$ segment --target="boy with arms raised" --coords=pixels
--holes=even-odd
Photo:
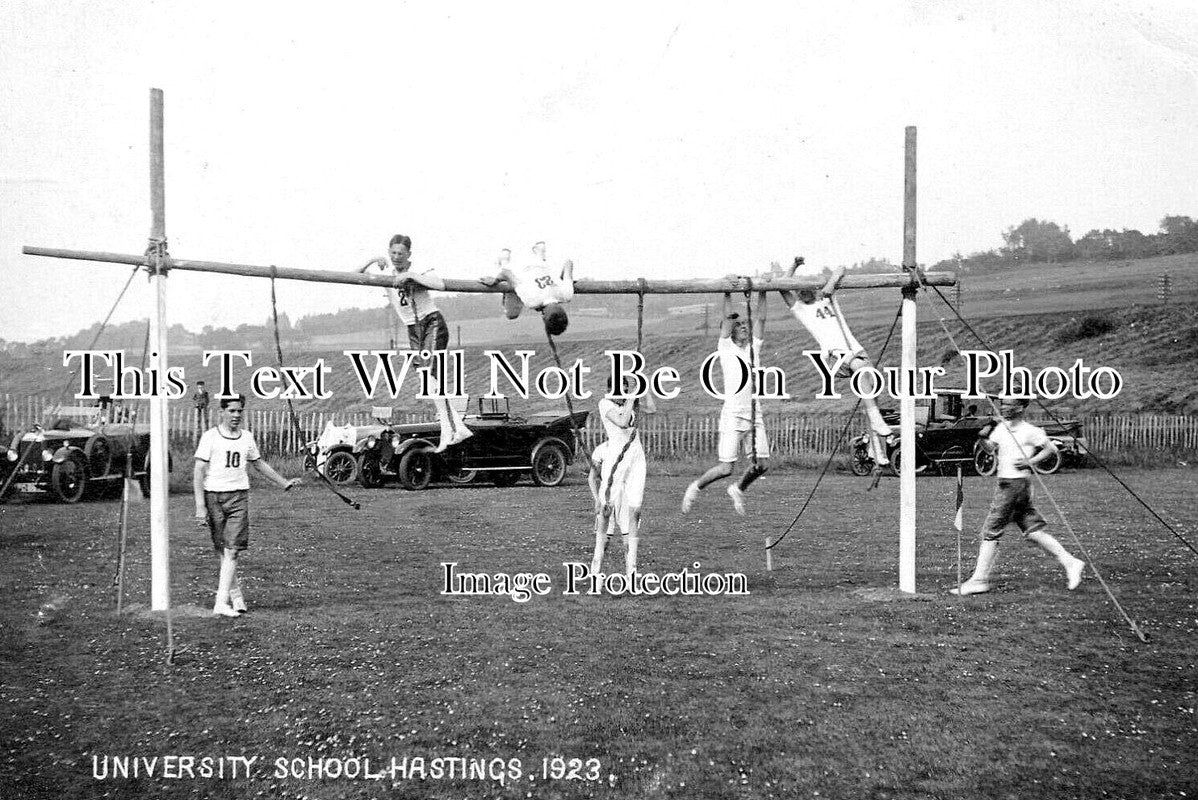
[[[803,325],[819,345],[824,362],[830,366],[842,355],[849,356],[844,365],[850,374],[871,365],[868,355],[849,329],[833,295],[846,270],[840,266],[818,292],[808,289],[780,292],[795,319]],[[889,462],[884,441],[893,432],[884,420],[873,398],[862,397],[862,401],[870,426],[870,454],[878,466],[886,466]],[[786,276],[790,278],[803,263],[802,257],[796,257]]]
[[[718,462],[687,487],[681,505],[682,513],[688,513],[703,488],[730,475],[742,451],[756,457],[737,482],[729,485],[727,491],[736,512],[742,516],[746,513],[744,493],[754,481],[768,470],[769,448],[760,411],[752,396],[754,381],[747,373],[755,365],[752,354],[759,354],[763,343],[766,309],[766,295],[763,291],[758,296],[753,313],[753,327],[751,331],[748,321],[732,311],[731,294],[724,294],[723,317],[717,349],[722,372],[724,400],[719,421]]]

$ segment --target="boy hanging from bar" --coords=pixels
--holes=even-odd
[[[768,470],[769,447],[759,406],[753,397],[755,382],[750,373],[751,367],[756,366],[753,356],[760,353],[763,342],[766,313],[766,292],[760,292],[752,312],[753,323],[733,312],[730,293],[724,294],[723,315],[717,349],[723,380],[724,399],[719,421],[718,462],[687,487],[681,505],[682,513],[689,513],[701,490],[713,483],[731,475],[741,453],[746,452],[752,461],[739,480],[729,485],[726,491],[737,514],[746,515],[745,492],[753,482]]]
[[[843,355],[849,356],[836,377],[847,377],[860,370],[872,366],[867,352],[854,337],[841,312],[834,294],[846,270],[839,266],[820,290],[802,289],[797,291],[782,291],[781,295],[796,320],[800,322],[818,343],[824,363],[830,366]],[[870,454],[877,467],[889,465],[885,441],[893,431],[884,420],[874,398],[861,397],[870,427]],[[803,257],[796,257],[786,276],[791,277],[804,262]]]
[[[385,271],[389,264],[394,270],[398,286],[386,289],[387,300],[408,331],[410,349],[431,354],[448,349],[449,335],[447,322],[435,304],[428,290],[444,290],[445,284],[432,268],[416,271],[410,263],[411,237],[398,233],[390,239],[388,257],[375,257],[357,270],[364,273],[373,265]],[[440,440],[435,452],[440,452],[469,438],[472,433],[463,421],[462,415],[441,393],[441,377],[434,372],[438,382],[437,395],[432,398],[440,425]]]
[[[552,336],[562,335],[568,327],[568,318],[565,307],[574,296],[573,265],[572,260],[566,260],[560,269],[553,269],[547,262],[545,241],[539,241],[532,246],[533,257],[514,267],[510,267],[511,251],[507,249],[502,250],[497,262],[498,269],[496,275],[480,278],[480,282],[491,287],[502,281],[507,281],[512,290],[503,294],[503,305],[507,319],[516,319],[525,306],[540,312],[547,332]]]

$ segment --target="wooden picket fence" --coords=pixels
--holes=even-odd
[[[1198,416],[1133,413],[1085,415],[1082,420],[1084,434],[1092,449],[1100,455],[1113,454],[1149,459],[1160,456],[1186,460],[1198,457]],[[327,423],[364,425],[372,422],[369,411],[338,412],[306,411],[297,413],[299,430],[292,425],[286,408],[250,408],[245,423],[253,431],[265,455],[290,455],[299,453],[306,442],[316,439]],[[647,451],[659,457],[679,458],[706,457],[715,452],[718,427],[718,414],[665,412],[641,418],[640,434]],[[773,453],[780,457],[829,454],[833,450],[848,418],[847,413],[797,414],[766,413],[765,422]],[[57,405],[55,398],[4,395],[0,409],[0,420],[6,437],[36,422],[46,424],[46,411]],[[182,402],[171,405],[168,412],[172,446],[184,448],[193,444],[198,437],[195,409]],[[584,435],[590,448],[602,441],[601,424],[592,412]],[[396,414],[391,421],[396,424],[432,420],[431,412]],[[860,419],[849,427],[849,437],[860,433],[865,423]],[[214,403],[212,423],[219,415]]]

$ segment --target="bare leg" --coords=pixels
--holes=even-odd
[[[639,539],[641,511],[639,507],[629,508],[629,529],[625,536],[626,545],[625,556],[625,576],[630,582],[636,570]]]
[[[602,511],[596,515],[594,552],[591,564],[591,574],[596,575],[601,572],[602,564],[606,549],[607,543],[611,535],[612,514],[609,509],[606,514]]]
[[[248,610],[241,588],[239,578],[235,568],[230,589],[230,604],[234,610],[240,613],[244,612]]]
[[[505,292],[502,298],[502,302],[507,319],[514,319],[518,318],[523,308],[523,303],[519,297],[513,292]]]
[[[681,507],[683,514],[688,513],[699,493],[703,488],[714,482],[727,477],[732,474],[733,466],[732,462],[719,462],[709,469],[698,479],[690,484],[685,491]]]
[[[215,615],[226,616],[238,616],[237,612],[233,609],[230,603],[230,597],[231,589],[235,582],[236,578],[237,551],[232,548],[224,548],[221,560],[217,593],[213,611]]]
[[[967,595],[988,592],[991,588],[990,577],[997,554],[998,540],[983,539],[980,544],[977,562],[972,576],[957,588],[950,590],[952,594]]]
[[[1027,534],[1027,539],[1037,545],[1046,552],[1055,557],[1066,571],[1069,589],[1073,590],[1080,584],[1086,562],[1071,555],[1059,542],[1055,537],[1042,530]]]

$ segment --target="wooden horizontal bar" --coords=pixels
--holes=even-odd
[[[797,275],[793,277],[767,276],[759,277],[731,276],[712,279],[646,280],[575,280],[575,294],[685,294],[819,289],[827,280],[819,275]],[[169,269],[258,277],[387,288],[396,286],[394,277],[348,272],[248,265],[172,258],[168,264]],[[27,255],[139,266],[147,265],[146,256],[25,246],[21,252]],[[900,288],[911,284],[911,276],[897,272],[893,274],[846,274],[839,284],[839,289]],[[493,293],[510,290],[504,281],[490,287],[475,280],[443,278],[446,292]],[[925,284],[937,286],[950,286],[956,284],[956,273],[947,272],[922,273]]]

